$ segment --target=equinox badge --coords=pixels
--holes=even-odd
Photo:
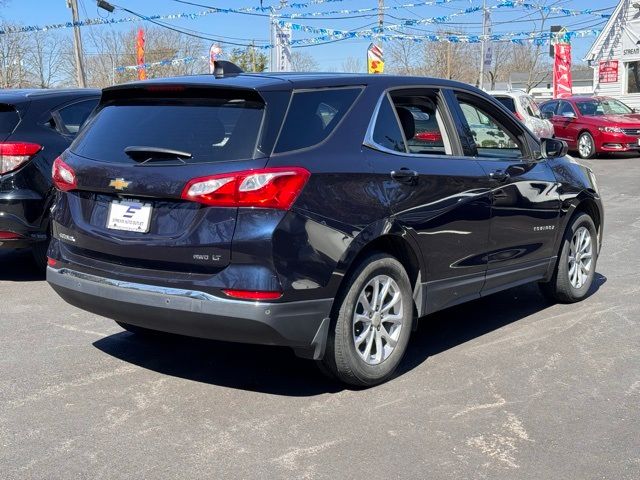
[[[109,186],[114,188],[117,190],[123,190],[129,186],[131,182],[127,181],[126,181],[122,178],[117,178],[110,181]]]

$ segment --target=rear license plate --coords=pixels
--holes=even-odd
[[[131,231],[145,233],[149,232],[150,224],[150,220],[152,209],[151,205],[133,201],[113,201],[110,205],[108,217],[107,228],[115,230]]]

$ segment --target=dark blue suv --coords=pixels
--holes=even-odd
[[[418,317],[527,282],[539,282],[549,296],[568,303],[585,298],[593,281],[602,234],[603,210],[593,173],[566,155],[566,143],[548,138],[540,142],[500,104],[481,91],[460,83],[428,78],[326,74],[241,74],[228,76],[193,76],[133,83],[105,89],[95,115],[53,167],[53,179],[59,191],[53,212],[53,232],[47,280],[68,303],[117,321],[123,328],[137,333],[164,332],[231,341],[290,346],[300,356],[320,361],[324,369],[344,382],[370,386],[390,378],[401,360]],[[429,125],[428,135],[420,135],[416,125]]]

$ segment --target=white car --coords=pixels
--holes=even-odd
[[[533,97],[523,91],[516,90],[510,91],[491,91],[487,92],[503,104],[508,109],[533,133],[539,138],[554,138],[554,128],[552,123],[548,120],[543,118],[539,108]]]

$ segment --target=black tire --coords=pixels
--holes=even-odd
[[[542,291],[550,300],[565,303],[572,303],[580,301],[586,297],[594,280],[597,263],[598,249],[598,237],[595,225],[591,217],[585,213],[582,212],[575,215],[571,220],[567,228],[562,241],[561,249],[553,275],[549,282],[542,283],[540,284]],[[586,228],[591,236],[592,247],[592,253],[590,269],[586,280],[581,287],[577,288],[571,283],[569,272],[569,257],[571,250],[571,244],[574,234],[582,227]]]
[[[578,154],[581,158],[586,159],[590,159],[595,157],[596,153],[595,141],[592,136],[589,132],[582,132],[578,138],[578,144],[577,142],[578,150]],[[583,138],[588,141],[591,147],[590,148],[589,154],[583,155],[580,149],[580,143]]]
[[[337,298],[333,311],[326,352],[322,362],[321,370],[344,383],[360,387],[372,386],[386,381],[391,378],[405,354],[412,327],[413,317],[413,301],[411,285],[407,274],[401,263],[393,257],[383,254],[374,254],[361,262],[349,276],[341,293]],[[358,305],[358,297],[372,280],[379,275],[390,277],[396,284],[402,303],[402,310],[395,314],[402,320],[398,332],[396,342],[390,353],[377,364],[369,364],[357,353],[354,337],[356,326],[353,321]],[[381,329],[387,335],[394,327],[376,313],[369,330],[365,328],[359,333],[363,334],[375,328],[379,333]],[[390,345],[386,340],[382,347],[382,352]],[[377,345],[370,348],[370,352],[379,349]],[[379,302],[384,304],[384,298]],[[378,321],[378,327],[373,326]],[[379,353],[383,358],[385,353]]]
[[[32,246],[32,255],[35,263],[39,270],[46,270],[47,266],[47,254],[50,242],[48,238],[46,241],[38,242]]]

